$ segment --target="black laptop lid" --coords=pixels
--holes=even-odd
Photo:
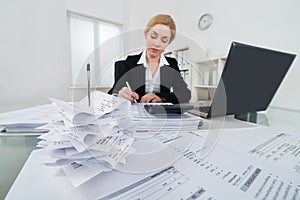
[[[212,106],[208,117],[214,116],[236,114],[244,114],[250,112],[266,110],[290,67],[296,55],[277,51],[244,44],[236,42],[232,42],[228,56],[214,97],[212,102]]]

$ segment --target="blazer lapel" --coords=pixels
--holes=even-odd
[[[171,67],[169,65],[165,65],[161,67],[160,68],[160,80],[161,84],[160,87],[161,93],[168,92],[169,92],[170,86],[171,88],[171,84],[172,78],[171,77],[173,76],[172,71],[173,71]]]
[[[138,94],[144,95],[145,93],[145,67],[142,65],[136,65],[136,66],[131,68],[130,71],[130,80],[132,81],[131,86],[134,91],[136,90]]]

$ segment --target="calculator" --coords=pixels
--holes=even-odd
[[[157,104],[159,105],[152,104],[150,105],[144,105],[144,107],[147,111],[148,113],[153,114],[183,114],[185,112],[190,110],[194,108],[193,105],[189,104],[178,104],[168,105],[170,104],[165,105]]]

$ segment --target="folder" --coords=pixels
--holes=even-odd
[[[49,131],[48,129],[42,129],[37,128],[45,125],[48,123],[14,123],[10,124],[4,124],[0,125],[0,128],[1,132],[14,133],[45,133]]]

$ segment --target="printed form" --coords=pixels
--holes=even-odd
[[[202,157],[203,144],[209,132],[204,130],[175,132],[177,131],[156,135],[151,138],[137,140],[131,145],[136,151],[126,156],[126,164],[116,170],[108,171],[104,164],[101,169],[92,162],[72,163],[71,170],[65,169],[65,173],[73,174],[74,182],[78,184],[85,182],[79,187],[74,187],[66,177],[58,176],[58,170],[47,168],[40,163],[49,160],[50,155],[42,151],[34,151],[29,158],[6,199],[14,199],[25,195],[20,192],[26,187],[27,194],[26,198],[30,199],[30,195],[36,192],[53,199],[63,199],[67,197],[74,199],[172,199],[204,200],[213,199],[219,200],[228,199],[238,200],[245,199],[253,199],[276,200],[287,199],[296,200],[300,199],[300,177],[296,167],[299,160],[298,147],[299,141],[297,137],[268,128],[257,127],[242,129],[224,129],[222,139],[206,157]],[[62,188],[66,191],[70,191],[66,195],[59,192]],[[121,152],[129,152],[124,145]],[[61,143],[62,147],[68,147],[68,143]],[[81,165],[88,167],[89,171],[84,170]],[[35,182],[35,187],[28,183]],[[72,156],[72,152],[64,152],[68,154]],[[98,174],[99,169],[104,173]],[[37,175],[32,177],[32,172]],[[36,185],[40,186],[36,191]],[[55,182],[56,186],[52,187]]]
[[[134,199],[267,199],[293,199],[295,200],[300,198],[300,177],[294,172],[285,170],[261,161],[252,156],[234,151],[222,145],[217,145],[211,153],[204,159],[200,158],[201,146],[203,142],[203,137],[194,138],[193,144],[188,148],[182,148],[175,144],[171,143],[169,147],[181,155],[182,157],[171,165],[138,181],[131,184],[110,194],[101,196],[101,199]]]

